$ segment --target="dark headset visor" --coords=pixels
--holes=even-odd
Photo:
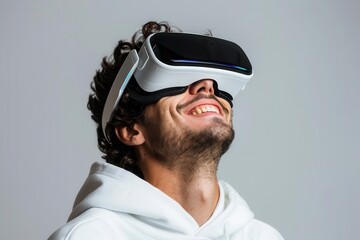
[[[167,88],[153,92],[147,92],[140,87],[135,79],[134,79],[129,83],[128,88],[128,90],[131,98],[136,102],[142,104],[151,104],[156,102],[162,98],[166,96],[172,96],[184,93],[187,89],[188,88],[187,86],[177,87]],[[214,85],[215,95],[224,99],[229,102],[230,106],[233,107],[232,101],[233,99],[231,95],[223,91],[219,90],[216,82],[214,82]]]
[[[152,48],[158,60],[166,64],[174,66],[189,66],[208,67],[222,69],[236,72],[248,75],[252,75],[252,67],[250,62],[244,51],[235,43],[225,40],[212,37],[192,34],[164,33],[156,34],[151,37],[150,42]]]

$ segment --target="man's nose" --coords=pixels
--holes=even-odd
[[[203,79],[205,80],[200,80],[191,84],[189,87],[189,93],[194,95],[195,94],[201,93],[208,94],[214,94],[214,84],[213,80],[207,79]]]

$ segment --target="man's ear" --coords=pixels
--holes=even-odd
[[[115,132],[119,140],[123,143],[130,146],[134,146],[143,144],[145,141],[144,135],[139,127],[139,125],[135,123],[133,127],[117,127],[115,128]]]

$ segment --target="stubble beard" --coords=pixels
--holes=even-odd
[[[146,124],[148,128],[152,130],[152,134],[150,138],[152,148],[152,152],[156,159],[169,169],[177,171],[186,178],[190,179],[198,173],[200,174],[215,175],[221,157],[229,148],[234,138],[235,133],[232,127],[218,118],[212,118],[213,124],[208,128],[201,131],[195,131],[188,129],[180,128],[163,130],[160,125],[153,122],[149,122]]]

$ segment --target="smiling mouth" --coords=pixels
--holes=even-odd
[[[199,106],[198,106],[192,109],[190,112],[192,115],[198,115],[206,113],[215,113],[220,114],[220,112],[218,108],[216,106],[212,105],[201,105]]]

